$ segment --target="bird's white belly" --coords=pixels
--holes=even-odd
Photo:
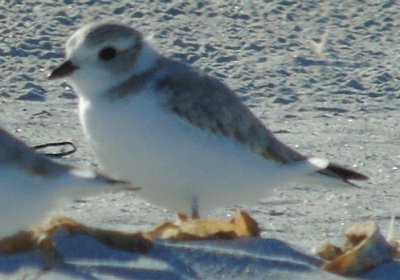
[[[176,211],[189,211],[192,198],[197,198],[201,211],[224,205],[245,202],[257,201],[264,192],[275,185],[289,180],[288,168],[281,168],[277,169],[275,164],[253,153],[246,147],[230,139],[196,127],[172,113],[161,107],[151,93],[147,94],[141,94],[116,101],[100,100],[89,102],[85,100],[80,100],[80,115],[85,133],[96,156],[101,166],[109,175],[132,181],[142,188],[138,194],[152,202]]]
[[[33,225],[43,222],[43,219],[47,217],[49,211],[52,207],[52,201],[50,198],[54,193],[47,191],[43,191],[42,184],[44,183],[42,180],[21,172],[14,168],[10,168],[2,167],[0,171],[0,188],[1,192],[0,197],[0,238],[13,234],[21,230],[30,230]]]
[[[21,230],[30,230],[31,227],[42,223],[49,217],[49,212],[55,208],[64,204],[76,198],[106,190],[112,190],[114,186],[108,186],[93,180],[77,177],[68,173],[58,176],[39,176],[32,174],[27,170],[19,169],[16,166],[3,164],[0,168],[0,238],[13,234]]]

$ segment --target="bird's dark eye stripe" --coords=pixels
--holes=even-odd
[[[106,47],[101,50],[98,55],[101,59],[107,61],[111,60],[116,56],[117,52],[115,48],[111,47]]]

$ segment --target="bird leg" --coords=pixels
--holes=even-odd
[[[200,217],[199,210],[199,206],[198,201],[196,197],[192,197],[191,202],[191,215],[192,219],[199,219]]]

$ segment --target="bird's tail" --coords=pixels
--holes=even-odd
[[[303,178],[305,183],[313,184],[334,185],[341,185],[359,187],[351,181],[359,181],[368,180],[369,177],[361,173],[357,172],[353,170],[339,165],[334,163],[329,163],[325,168],[318,171],[310,174],[304,178]]]
[[[318,173],[334,179],[338,179],[344,182],[344,183],[356,186],[355,184],[351,182],[351,180],[360,181],[368,180],[370,178],[369,177],[363,174],[350,169],[339,165],[334,163],[329,163],[329,164],[326,169],[319,171]]]

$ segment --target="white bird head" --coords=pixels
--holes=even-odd
[[[158,53],[145,41],[141,33],[130,27],[122,24],[112,23],[93,23],[84,26],[75,32],[68,40],[65,47],[66,53],[66,61],[50,73],[49,79],[57,79],[64,78],[68,80],[79,94],[84,97],[90,97],[105,91],[122,82],[133,74],[140,74],[151,68],[159,57]]]

